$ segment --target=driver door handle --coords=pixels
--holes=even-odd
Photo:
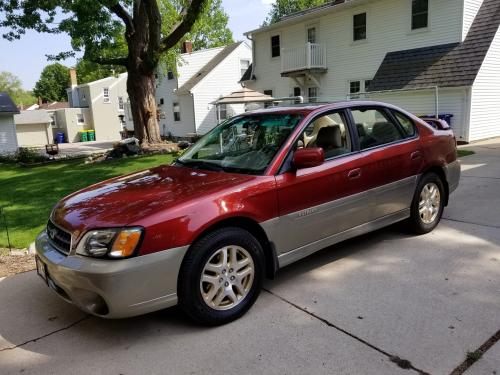
[[[422,153],[419,151],[415,151],[413,152],[412,152],[410,156],[411,160],[416,160],[421,158],[422,157]]]
[[[359,167],[348,172],[348,176],[347,174],[348,179],[349,179],[353,180],[358,178],[361,177],[361,170]]]

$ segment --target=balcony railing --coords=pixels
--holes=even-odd
[[[323,70],[327,70],[326,59],[326,46],[315,43],[307,43],[303,46],[293,48],[283,49],[281,62],[282,62],[281,72],[286,73],[304,70],[318,69]]]

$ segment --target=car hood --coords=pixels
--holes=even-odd
[[[52,213],[51,218],[54,223],[73,233],[73,237],[78,237],[88,230],[98,228],[127,226],[161,211],[178,206],[214,193],[233,188],[238,185],[254,179],[255,176],[217,172],[173,166],[159,167],[108,180],[79,191],[61,200],[55,207]]]

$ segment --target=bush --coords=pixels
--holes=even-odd
[[[38,163],[46,161],[48,159],[43,155],[41,155],[39,151],[35,149],[31,148],[20,147],[17,152],[15,157],[16,161],[21,163],[30,164]]]

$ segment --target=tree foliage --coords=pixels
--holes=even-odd
[[[272,6],[264,25],[272,24],[277,22],[283,17],[290,14],[324,4],[332,0],[276,0],[276,2],[272,4]]]
[[[43,102],[67,101],[67,90],[69,82],[69,68],[59,63],[54,63],[46,66],[42,71],[39,79],[36,83],[33,91],[36,96],[42,99]]]
[[[12,99],[16,105],[23,106],[29,106],[36,103],[36,99],[31,92],[23,89],[22,85],[22,81],[16,76],[10,72],[2,71],[0,74],[0,92],[7,92]]]

